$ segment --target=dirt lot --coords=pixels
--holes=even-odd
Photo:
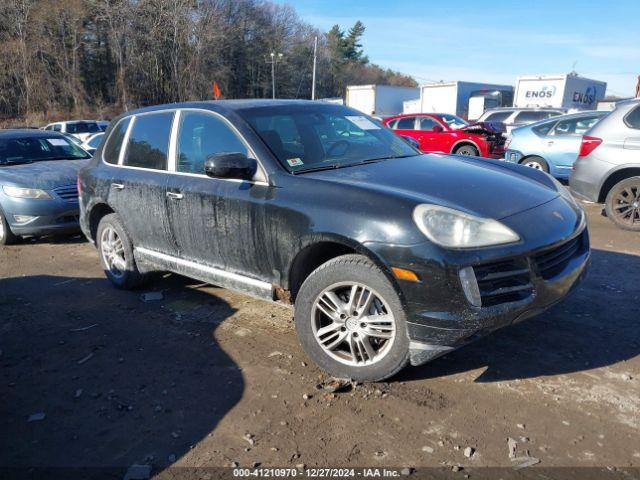
[[[417,467],[463,467],[460,476],[482,466],[512,467],[525,460],[510,461],[507,438],[517,441],[516,457],[535,457],[541,462],[526,471],[550,467],[640,467],[640,235],[615,229],[595,205],[588,207],[593,249],[590,276],[577,292],[544,315],[504,330],[423,367],[407,369],[391,382],[361,386],[334,396],[317,391],[315,385],[328,378],[308,360],[298,345],[289,309],[174,276],[162,278],[140,293],[114,290],[103,276],[94,248],[80,239],[68,241],[39,240],[0,250],[0,467],[115,467],[119,479],[131,464],[148,464],[160,475],[170,465],[187,467],[248,466]],[[163,299],[144,303],[140,296],[146,291],[162,291]],[[467,447],[475,449],[470,459],[464,454]]]

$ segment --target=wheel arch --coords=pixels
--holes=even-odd
[[[394,289],[401,295],[396,281],[386,264],[373,252],[361,244],[351,239],[335,235],[320,235],[306,241],[293,257],[288,266],[284,284],[290,293],[291,302],[294,302],[301,286],[311,273],[321,265],[334,258],[348,254],[360,254],[372,261],[383,273],[391,283]]]
[[[89,229],[89,233],[92,241],[96,242],[96,236],[99,224],[102,218],[107,215],[112,213],[116,213],[111,207],[110,205],[105,202],[98,202],[93,205],[88,209],[87,224]]]
[[[461,146],[466,145],[470,145],[474,147],[477,151],[479,156],[480,155],[482,154],[482,150],[477,142],[471,139],[467,138],[463,139],[461,139],[454,143],[451,148],[450,153],[452,153],[453,154],[456,149]]]
[[[640,176],[640,165],[635,166],[625,166],[614,171],[609,174],[601,185],[598,200],[599,203],[603,203],[612,187],[621,181],[634,176]]]

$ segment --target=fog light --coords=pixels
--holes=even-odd
[[[13,215],[14,218],[17,223],[26,223],[36,218],[35,216],[23,215]]]
[[[476,307],[481,307],[482,304],[481,297],[478,285],[474,271],[472,267],[466,267],[460,270],[459,275],[464,292],[466,297],[470,304]]]

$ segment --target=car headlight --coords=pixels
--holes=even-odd
[[[421,204],[414,209],[413,218],[419,229],[433,242],[441,246],[449,248],[470,248],[491,246],[518,242],[521,238],[512,230],[496,220],[478,217],[453,209],[436,205],[426,204]]]
[[[49,199],[53,198],[45,191],[40,189],[25,188],[6,185],[2,187],[5,194],[9,196],[18,198],[39,199]]]

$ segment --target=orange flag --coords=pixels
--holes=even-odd
[[[214,81],[213,84],[213,95],[214,99],[218,100],[221,96],[221,91],[217,81]]]

